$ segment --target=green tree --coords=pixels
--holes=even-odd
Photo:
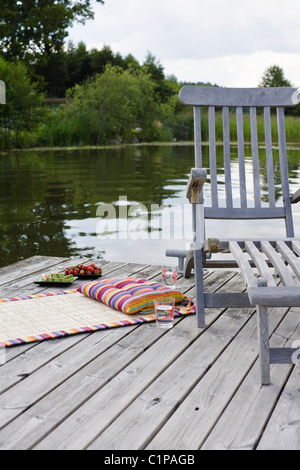
[[[68,28],[76,21],[82,23],[89,19],[93,19],[94,15],[91,4],[93,0],[31,0],[22,1],[8,0],[2,0],[1,5],[0,32],[0,55],[6,59],[12,61],[17,59],[25,62],[32,79],[40,81],[40,86],[44,85],[44,88],[49,96],[62,96],[67,78],[64,51],[65,40],[68,34]],[[103,4],[103,0],[94,0]]]
[[[36,90],[35,84],[31,82],[26,67],[19,61],[11,63],[0,57],[0,78],[5,82],[6,88],[6,104],[0,106],[0,145],[3,147],[15,146],[13,147],[21,147],[25,145],[25,141],[32,138],[32,132],[36,129],[40,122],[44,111],[42,107],[44,98],[42,94],[38,93]]]
[[[89,80],[82,85],[77,85],[66,94],[70,100],[68,104],[61,107],[59,111],[54,115],[52,121],[48,123],[45,132],[52,130],[52,143],[56,145],[67,144],[71,145],[78,144],[105,144],[113,141],[131,141],[136,137],[135,130],[141,140],[153,140],[158,137],[161,130],[157,123],[163,116],[165,109],[157,100],[155,92],[155,84],[150,75],[143,70],[129,69],[125,70],[119,67],[108,64],[103,74],[99,74]],[[48,141],[45,136],[44,141]]]
[[[273,65],[266,69],[262,77],[259,87],[291,87],[292,85],[290,81],[285,78],[283,69],[277,65]]]
[[[291,87],[293,86],[291,82],[285,78],[284,72],[282,68],[277,65],[273,65],[266,69],[262,77],[262,79],[259,85],[261,87]],[[292,116],[300,116],[300,103],[295,106],[286,108],[285,113]]]
[[[60,51],[68,34],[67,29],[76,21],[83,23],[87,20],[95,17],[91,6],[92,0],[79,0],[75,1],[67,0],[30,0],[22,1],[2,0],[1,5],[0,36],[0,47],[2,55],[10,59],[24,59],[27,53],[31,52],[48,55],[54,52]],[[103,3],[103,0],[95,0],[96,2]]]
[[[146,72],[150,74],[155,84],[155,92],[159,95],[159,99],[165,102],[169,99],[173,92],[172,88],[168,84],[166,80],[165,81],[164,69],[160,62],[155,57],[155,56],[148,52],[145,60],[142,67]]]

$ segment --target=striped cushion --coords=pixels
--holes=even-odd
[[[80,286],[77,291],[87,296],[102,302],[115,309],[128,314],[134,314],[141,311],[144,313],[153,313],[154,309],[154,299],[161,299],[174,298],[176,303],[180,303],[185,297],[181,292],[171,289],[160,283],[148,280],[129,277],[121,279],[119,278],[88,282]]]

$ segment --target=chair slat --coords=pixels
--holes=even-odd
[[[199,106],[210,106],[208,105],[219,107],[226,106],[231,107],[242,106],[246,107],[255,106],[259,107],[268,106],[293,106],[299,102],[299,94],[297,88],[288,87],[284,88],[280,87],[258,88],[245,88],[241,89],[235,88],[204,87],[194,86],[185,86],[180,89],[179,98],[182,103],[186,105]]]
[[[250,106],[250,120],[251,140],[252,160],[253,176],[254,198],[256,208],[260,208],[261,206],[260,182],[259,163],[258,148],[257,127],[256,108]]]
[[[295,253],[299,256],[300,256],[300,242],[296,240],[292,241],[292,248]]]
[[[243,275],[247,287],[252,287],[257,286],[257,280],[253,273],[253,272],[246,255],[242,250],[236,241],[230,241],[229,244],[229,248],[237,263],[241,270],[242,275]]]
[[[265,258],[262,254],[257,248],[252,241],[246,241],[245,244],[245,248],[248,253],[249,253],[257,268],[260,274],[267,282],[267,286],[274,286],[276,285],[270,270],[268,266]]]
[[[267,170],[268,189],[269,197],[269,203],[270,207],[275,207],[275,192],[274,183],[273,160],[272,145],[271,126],[270,111],[270,107],[264,107],[264,115],[265,137],[266,152]]]
[[[293,252],[287,245],[284,241],[278,241],[276,244],[277,251],[280,252],[284,260],[290,265],[297,276],[299,280],[300,278],[300,258],[293,253]]]
[[[194,107],[194,136],[195,158],[195,167],[198,168],[202,168],[202,160],[201,129],[201,112],[199,107]]]
[[[210,171],[211,194],[212,202],[212,207],[218,207],[218,199],[217,176],[216,152],[215,124],[215,107],[211,106],[209,108],[209,149]]]
[[[223,134],[224,156],[224,160],[225,182],[226,204],[228,208],[233,208],[232,195],[231,171],[230,158],[230,143],[229,120],[229,107],[223,107]]]
[[[280,207],[270,208],[266,207],[260,208],[239,208],[235,207],[230,209],[221,207],[217,208],[211,207],[205,207],[205,218],[226,219],[243,219],[241,220],[250,219],[283,219],[285,216],[285,212],[284,208]]]
[[[294,231],[292,213],[290,200],[289,187],[289,181],[287,160],[286,147],[285,129],[284,116],[284,108],[280,107],[277,110],[277,118],[278,136],[279,150],[280,164],[281,174],[282,192],[282,196],[285,204],[286,216],[286,229],[288,237],[294,237]]]
[[[295,284],[291,275],[281,257],[279,253],[272,247],[270,243],[266,241],[262,241],[261,243],[261,247],[262,251],[266,254],[273,265],[275,269],[283,284],[283,285],[288,286],[294,286]]]
[[[246,185],[245,164],[244,145],[244,141],[243,118],[243,107],[237,107],[236,110],[237,130],[238,150],[239,172],[239,176],[240,182],[239,180],[240,194],[240,203],[242,208],[247,208]]]

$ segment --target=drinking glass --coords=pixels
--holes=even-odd
[[[162,280],[165,285],[171,288],[175,289],[177,280],[178,278],[178,266],[162,266]]]
[[[158,300],[154,300],[155,311],[156,325],[161,328],[169,328],[173,327],[174,317],[175,303],[175,299],[168,299],[164,300],[156,299]]]

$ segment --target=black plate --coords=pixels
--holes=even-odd
[[[77,274],[76,276],[80,279],[96,279],[102,276],[102,274],[89,274],[91,275],[85,274]]]
[[[52,286],[58,287],[62,286],[66,286],[72,284],[77,278],[77,277],[72,281],[59,282],[55,281],[34,281],[35,284],[40,284],[38,285],[44,286],[48,285],[49,287]]]

